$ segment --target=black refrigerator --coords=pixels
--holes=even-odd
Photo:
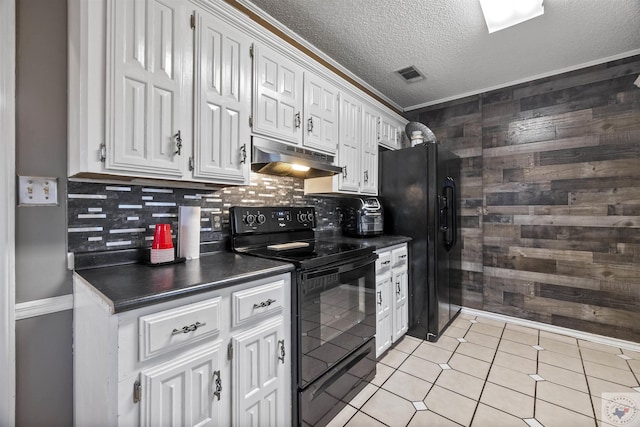
[[[459,181],[461,164],[459,158],[436,143],[424,143],[414,147],[380,152],[380,183],[379,194],[384,210],[384,234],[411,236],[409,259],[409,335],[435,342],[449,323],[460,310],[461,298],[461,262]]]

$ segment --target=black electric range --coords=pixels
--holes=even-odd
[[[292,360],[293,398],[293,420],[297,425],[324,426],[375,376],[375,261],[377,257],[372,247],[350,243],[319,241],[313,237],[316,220],[314,207],[243,207],[230,207],[231,237],[232,250],[249,255],[292,263],[297,268],[292,283],[292,340],[294,344]]]

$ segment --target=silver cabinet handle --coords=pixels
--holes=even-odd
[[[222,386],[221,383],[220,370],[217,370],[213,372],[212,381],[212,385],[215,385],[215,389],[212,394],[213,396],[217,397],[218,402],[219,401],[221,397]]]
[[[368,170],[365,170],[364,173],[364,182],[368,184],[369,178]]]
[[[382,262],[382,265],[386,265],[390,264],[391,261],[387,260],[387,261]]]
[[[397,289],[396,292],[399,296],[401,293],[400,282],[396,282]]]
[[[244,144],[240,147],[241,157],[240,163],[242,164],[246,163],[247,156],[246,145],[247,144]]]
[[[285,340],[283,339],[281,340],[278,341],[278,342],[280,346],[280,356],[278,356],[278,361],[279,359],[282,363],[283,365],[285,362],[285,354],[286,356],[285,349]]]
[[[174,137],[176,141],[176,147],[177,149],[174,154],[181,155],[181,150],[183,145],[182,143],[181,132],[179,129],[175,136]]]
[[[175,335],[182,333],[187,333],[195,331],[200,327],[205,326],[207,322],[203,323],[197,322],[196,323],[186,326],[185,326],[180,329],[173,329],[172,333],[171,334],[172,336]]]
[[[254,302],[253,307],[254,309],[267,307],[276,302],[276,300],[274,299],[267,299],[267,300],[260,303],[259,304],[255,303]]]
[[[313,119],[311,116],[308,120],[308,131],[310,134],[313,130]]]
[[[405,259],[407,256],[405,253],[404,255],[400,255],[399,258],[401,259]]]
[[[382,305],[382,298],[381,291],[379,291],[377,292],[378,300],[378,305]]]
[[[296,113],[294,117],[295,121],[295,128],[300,128],[301,126],[301,116],[299,111],[298,113]]]
[[[345,179],[346,180],[348,176],[347,167],[347,165],[343,166],[343,179]]]

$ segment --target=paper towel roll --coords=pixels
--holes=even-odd
[[[178,225],[178,257],[184,257],[189,260],[199,258],[200,250],[201,209],[199,206],[179,206]]]

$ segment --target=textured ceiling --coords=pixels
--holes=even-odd
[[[477,0],[244,0],[252,3],[312,44],[402,108],[406,110],[472,93],[565,70],[640,51],[640,0],[544,0],[545,15],[489,35]],[[413,64],[428,78],[414,83],[405,83],[394,71]]]

